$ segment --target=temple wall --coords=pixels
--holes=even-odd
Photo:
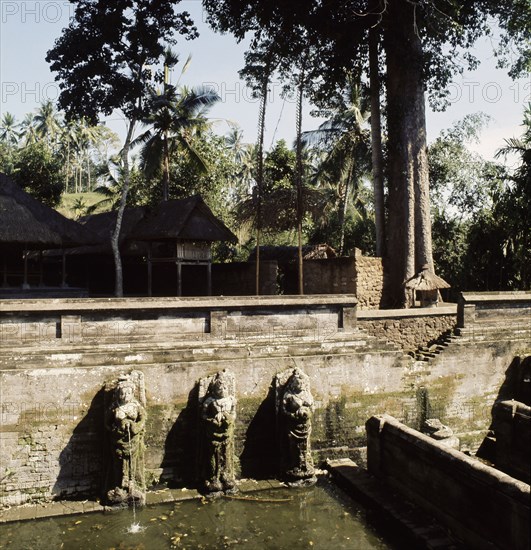
[[[355,297],[347,295],[325,296],[273,296],[244,298],[51,300],[0,302],[0,503],[7,505],[65,497],[87,498],[100,494],[103,458],[103,386],[134,369],[144,372],[147,398],[146,465],[150,482],[167,481],[190,485],[194,480],[197,384],[200,379],[226,368],[235,373],[237,398],[236,450],[239,475],[246,477],[275,475],[276,457],[274,408],[270,387],[276,373],[297,366],[309,375],[316,408],[313,419],[312,444],[316,463],[327,457],[361,458],[366,441],[364,423],[369,416],[386,412],[414,427],[421,421],[426,395],[439,419],[451,426],[469,449],[479,444],[489,428],[491,407],[506,379],[506,372],[513,357],[529,347],[529,340],[458,339],[436,358],[422,364],[403,354],[405,350],[378,334],[364,330],[364,318],[357,319]],[[420,316],[427,323],[438,313],[412,310],[395,315],[398,322]]]

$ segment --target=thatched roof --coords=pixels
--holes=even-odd
[[[260,260],[275,260],[281,263],[287,263],[296,261],[298,256],[298,246],[260,246]],[[335,250],[327,244],[320,244],[316,245],[305,245],[302,247],[303,257],[304,260],[317,259],[325,259],[338,257]],[[254,248],[249,255],[248,260],[251,262],[256,261],[256,248]]]
[[[85,216],[79,219],[79,223],[97,234],[100,238],[100,242],[109,241],[115,229],[117,215],[117,211],[113,211]],[[129,207],[125,209],[122,221],[120,236],[121,243],[131,232],[136,225],[146,214],[146,207]]]
[[[406,281],[404,283],[405,287],[411,289],[419,291],[428,291],[446,288],[450,288],[449,284],[430,270],[429,265],[424,265],[421,271]]]
[[[129,240],[149,241],[180,240],[209,241],[229,241],[236,242],[237,238],[212,212],[199,194],[185,199],[164,201],[160,203],[145,216],[134,228],[128,236]]]
[[[79,223],[97,235],[99,244],[91,246],[78,247],[68,251],[68,255],[99,255],[112,253],[111,238],[115,228],[117,215],[117,211],[112,211],[85,216],[79,219]],[[130,255],[147,254],[147,247],[141,243],[137,243],[125,242],[131,232],[135,226],[144,216],[146,212],[146,207],[130,207],[125,209],[122,222],[119,241],[122,255]]]
[[[120,243],[121,253],[125,255],[146,255],[148,252],[147,241],[185,240],[204,241],[238,241],[235,236],[212,212],[200,196],[197,195],[186,199],[165,201],[151,209],[147,207],[133,207],[125,208],[120,235]],[[117,211],[112,211],[83,217],[79,221],[83,226],[98,235],[98,244],[94,246],[85,246],[72,249],[67,254],[74,255],[99,255],[112,253],[110,238],[116,223]]]
[[[0,244],[39,248],[56,248],[67,247],[97,242],[97,238],[91,231],[84,228],[76,222],[65,217],[55,210],[41,203],[24,191],[7,176],[0,173]]]

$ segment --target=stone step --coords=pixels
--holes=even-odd
[[[362,340],[351,342],[315,342],[267,343],[263,342],[245,343],[223,342],[197,343],[186,345],[143,346],[108,346],[93,348],[80,347],[58,348],[47,350],[31,350],[21,349],[0,353],[0,370],[50,367],[91,367],[107,365],[129,365],[164,364],[182,362],[218,360],[239,360],[251,358],[262,358],[311,355],[334,356],[347,356],[360,355],[376,352],[372,345]],[[378,353],[394,355],[400,353],[393,349],[384,350],[378,347]]]
[[[425,512],[394,493],[385,485],[349,459],[327,460],[325,465],[337,483],[363,505],[377,512],[378,522],[391,536],[391,543],[395,538],[400,548],[431,549],[464,550],[464,545],[449,535],[446,529],[439,524],[429,515]]]

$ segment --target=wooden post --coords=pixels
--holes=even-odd
[[[61,288],[67,288],[66,279],[66,254],[64,248],[62,251],[62,275]]]
[[[207,295],[210,296],[212,295],[212,265],[210,261],[209,261],[207,265]]]
[[[177,269],[177,296],[182,296],[182,265],[180,261],[176,261]]]
[[[2,286],[3,288],[7,288],[9,285],[8,286],[7,275],[7,258],[8,257],[4,256],[3,261],[3,279]]]
[[[43,277],[43,253],[41,249],[39,252],[39,287],[43,287],[44,286]]]
[[[148,285],[148,296],[151,297],[152,295],[152,242],[149,242],[148,249],[147,269]]]
[[[28,289],[31,287],[28,283],[28,268],[27,264],[28,258],[28,251],[24,249],[23,253],[24,271],[22,288],[24,289]]]

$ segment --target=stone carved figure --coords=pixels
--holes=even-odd
[[[236,414],[235,382],[234,375],[228,371],[224,370],[209,378],[203,379],[200,383],[199,405],[200,425],[200,450],[199,454],[200,478],[207,493],[213,494],[225,492],[232,492],[236,491],[234,460],[234,430]]]
[[[309,377],[298,368],[276,376],[277,398],[277,425],[283,475],[284,474],[289,485],[308,485],[316,481],[311,451],[310,439],[312,426],[312,417],[314,406],[314,401],[310,389]]]
[[[107,501],[113,505],[129,505],[136,504],[143,505],[145,501],[144,444],[144,436],[146,416],[145,405],[145,395],[143,373],[134,371],[128,375],[121,375],[112,391],[112,400],[106,408],[105,423],[109,441],[109,460],[106,484],[106,493]]]

